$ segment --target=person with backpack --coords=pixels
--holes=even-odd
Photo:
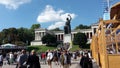
[[[21,53],[22,54],[18,56],[17,60],[17,64],[16,68],[27,68],[26,61],[27,63],[28,55],[26,54],[26,50],[22,50]]]
[[[71,58],[69,54],[69,52],[68,54],[66,49],[65,51],[63,51],[62,55],[60,57],[61,64],[63,67],[64,68],[70,68],[71,62]]]

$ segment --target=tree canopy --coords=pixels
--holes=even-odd
[[[41,27],[40,24],[34,24],[31,26],[31,30],[32,28],[33,30],[37,28],[40,28]]]
[[[55,36],[56,35],[47,34],[46,35],[42,37],[42,41],[44,44],[51,45],[56,44],[57,40]]]
[[[85,25],[81,24],[77,26],[76,26],[75,30],[78,29],[88,29],[92,27]]]
[[[24,28],[22,27],[17,29],[12,27],[13,28],[3,29],[0,33],[0,45],[6,43],[10,43],[18,45],[27,45],[25,44],[29,45],[32,40],[34,40],[34,29],[39,28],[40,28],[40,24],[33,24],[30,29],[26,28]]]
[[[63,31],[59,28],[54,28],[56,29],[52,29],[51,31]]]
[[[79,45],[79,47],[84,47],[82,46],[86,45],[87,41],[87,38],[85,34],[83,33],[77,33],[74,38],[73,41],[74,46],[75,45]]]

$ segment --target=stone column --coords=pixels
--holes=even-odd
[[[61,40],[61,33],[59,36],[60,42]]]
[[[89,40],[91,37],[90,36],[90,32],[88,33],[89,35]]]
[[[43,33],[41,31],[41,37],[43,37]]]
[[[41,40],[41,32],[39,32],[39,40]]]
[[[57,38],[57,42],[59,39],[58,34],[57,36],[56,34]]]
[[[72,41],[74,38],[74,34],[72,34]]]
[[[37,31],[37,35],[36,39],[38,40],[39,36]]]

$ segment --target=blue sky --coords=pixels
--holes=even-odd
[[[71,25],[72,29],[73,29],[80,24],[89,25],[90,25],[97,22],[99,19],[100,18],[102,17],[105,4],[104,6],[104,4],[105,0],[73,0],[0,0],[0,31],[6,28],[10,28],[13,27],[18,28],[22,27],[29,28],[34,24],[40,23],[42,28],[53,29],[57,27],[61,28],[62,30],[66,20],[68,14],[70,14],[72,16]],[[114,0],[110,3],[112,4],[117,2],[120,0]]]

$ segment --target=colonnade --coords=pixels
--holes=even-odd
[[[57,41],[63,41],[64,39],[64,31],[60,31],[54,32],[56,31],[52,32],[44,29],[38,29],[36,30],[35,31],[35,41],[33,41],[34,43],[37,42],[41,42],[42,37],[46,35],[46,33],[54,33],[57,39]],[[85,33],[85,35],[86,35],[88,40],[92,39],[93,34],[93,30],[91,29],[85,29],[87,30],[82,30],[72,31],[71,34],[72,40],[73,40],[75,36],[78,32]]]
[[[47,33],[43,32],[35,32],[35,40],[41,40],[41,38]]]

